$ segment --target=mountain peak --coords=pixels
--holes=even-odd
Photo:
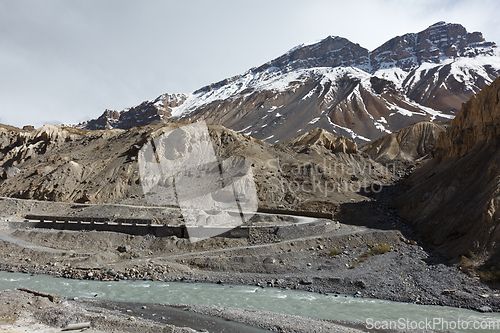
[[[370,59],[373,72],[379,69],[384,69],[397,67],[406,71],[410,71],[425,62],[434,63],[438,63],[448,58],[465,57],[474,57],[480,55],[493,55],[494,51],[497,47],[495,43],[485,41],[482,33],[478,32],[469,33],[463,25],[440,21],[417,33],[411,33],[395,37],[382,45],[370,53]]]
[[[127,128],[159,122],[167,122],[177,119],[188,122],[203,120],[211,124],[219,124],[253,137],[273,144],[285,141],[318,127],[353,140],[361,144],[421,120],[435,121],[453,118],[460,106],[485,85],[490,83],[500,75],[500,53],[494,43],[486,42],[479,32],[470,33],[460,24],[439,22],[419,32],[395,37],[371,52],[346,38],[332,35],[313,43],[299,45],[277,58],[233,77],[206,86],[188,95],[165,95],[120,112],[108,111],[100,118],[82,125],[89,129],[112,128]],[[317,137],[323,139],[320,132]]]
[[[428,29],[431,28],[435,27],[448,25],[450,23],[448,23],[444,21],[440,21],[438,22],[433,24],[428,27]]]
[[[260,72],[270,68],[274,67],[282,71],[289,71],[301,68],[326,67],[345,67],[349,66],[358,67],[365,67],[368,63],[368,50],[362,47],[358,44],[354,43],[343,37],[331,35],[319,41],[311,44],[301,44],[293,48],[281,56],[259,67],[254,69],[254,72]]]
[[[462,57],[473,57],[479,55],[492,55],[497,46],[494,42],[486,42],[481,32],[467,32],[466,28],[460,24],[440,21],[417,33],[410,33],[393,38],[371,52],[359,45],[343,37],[332,35],[313,43],[301,44],[291,49],[283,55],[259,67],[252,69],[252,72],[261,72],[271,68],[275,68],[280,71],[290,71],[302,68],[325,67],[345,67],[352,66],[373,73],[379,69],[398,68],[408,72],[425,62],[437,63],[447,58]]]

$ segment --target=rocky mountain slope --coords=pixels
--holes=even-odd
[[[153,100],[146,101],[136,106],[125,109],[121,111],[111,110],[107,110],[99,117],[95,119],[75,125],[76,128],[83,128],[93,130],[118,128],[123,129],[127,129],[138,126],[142,126],[156,123],[163,120],[171,115],[172,109],[183,104],[188,95],[186,94],[163,94]]]
[[[148,142],[168,131],[177,128],[179,124],[159,124],[123,130],[119,129],[93,131],[48,125],[31,132],[1,128],[0,133],[0,164],[3,169],[0,182],[0,196],[68,202],[151,204],[144,198],[137,152]],[[363,195],[359,191],[375,182],[384,183],[391,181],[392,175],[386,168],[359,151],[355,143],[345,138],[337,137],[320,129],[305,134],[296,139],[274,146],[214,124],[208,128],[216,156],[221,159],[232,157],[243,157],[252,167],[260,207],[289,208],[317,211],[333,211],[338,203],[353,199],[362,201]]]
[[[107,110],[100,118],[78,125],[82,128],[93,129],[118,128],[127,129],[173,118],[189,122],[203,119],[212,124],[219,124],[270,143],[282,142],[319,127],[335,134],[344,136],[362,144],[417,122],[452,119],[465,101],[500,75],[500,52],[495,43],[485,41],[480,32],[469,33],[462,25],[439,22],[418,33],[411,33],[393,38],[371,52],[361,46],[341,37],[330,36],[316,43],[297,46],[280,57],[244,73],[204,87],[190,94],[166,94],[135,107],[118,112]]]
[[[500,163],[500,134],[498,125],[500,121],[500,79],[497,79],[466,103],[456,118],[452,120],[450,128],[439,137],[436,144],[435,156],[415,172],[407,181],[408,189],[396,201],[396,205],[401,209],[400,215],[411,220],[428,240],[450,258],[456,258],[463,255],[493,264],[500,264],[498,243],[500,239],[500,217],[499,213],[500,191],[500,172],[498,167]]]
[[[380,163],[401,162],[414,162],[419,159],[425,157],[430,157],[436,146],[436,142],[440,134],[446,130],[448,123],[430,122],[419,122],[387,135],[375,141],[370,143],[363,147],[362,151],[366,153]]]

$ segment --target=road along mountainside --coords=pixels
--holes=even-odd
[[[278,232],[272,226],[247,238],[233,238],[215,237],[192,243],[187,239],[175,237],[156,237],[152,235],[134,235],[112,232],[84,231],[68,231],[17,227],[12,229],[11,222],[3,221],[0,233],[0,270],[51,275],[68,278],[99,280],[123,280],[146,279],[163,281],[203,282],[252,285],[351,295],[425,304],[435,304],[469,308],[481,311],[498,311],[500,307],[499,293],[454,268],[443,264],[442,258],[432,250],[421,246],[391,209],[380,201],[375,205],[370,201],[365,203],[365,208],[358,207],[353,210],[355,203],[349,203],[350,207],[344,207],[339,217],[343,223],[333,219],[331,230],[320,235],[303,236]],[[370,219],[360,220],[362,216],[370,216]],[[10,200],[2,200],[0,205],[4,205]]]
[[[259,207],[270,209],[299,210],[332,214],[333,219],[324,221],[330,227],[321,234],[300,235],[281,230],[279,224],[296,222],[283,217],[264,215],[252,222],[266,224],[268,228],[256,229],[244,238],[213,237],[196,242],[174,236],[161,237],[105,231],[36,229],[6,220],[21,219],[27,214],[81,216],[96,214],[112,218],[144,218],[153,215],[163,221],[180,224],[184,222],[178,210],[151,205],[143,195],[137,155],[143,145],[179,126],[179,124],[149,126],[127,130],[89,131],[49,126],[30,132],[8,128],[1,132],[0,156],[4,170],[0,194],[18,199],[0,199],[0,211],[6,221],[0,222],[0,270],[53,275],[66,278],[100,280],[124,280],[145,279],[164,281],[231,283],[378,298],[398,301],[463,307],[481,311],[500,311],[500,294],[497,289],[483,284],[473,274],[469,275],[450,265],[448,259],[468,255],[466,259],[496,262],[496,241],[497,119],[500,81],[498,81],[468,102],[446,132],[437,140],[434,158],[416,163],[421,165],[400,187],[394,183],[406,174],[406,170],[392,170],[358,149],[354,142],[319,129],[314,130],[289,141],[271,145],[219,126],[209,126],[210,139],[218,158],[244,157],[251,166],[255,181]],[[407,146],[399,145],[390,158],[418,158],[429,150],[425,140],[433,141],[439,129],[424,122],[405,133],[424,140],[422,144]],[[388,204],[397,194],[401,211],[392,210]],[[419,233],[413,232],[397,214],[410,219]],[[379,183],[378,191],[365,191],[363,187]],[[495,277],[495,270],[491,269],[486,276]],[[395,138],[403,143],[405,134]]]

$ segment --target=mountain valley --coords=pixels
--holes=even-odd
[[[299,45],[281,56],[247,72],[201,88],[190,94],[165,94],[122,111],[106,110],[100,117],[75,125],[46,125],[36,129],[0,125],[0,270],[33,274],[49,274],[60,278],[106,281],[138,280],[250,285],[259,288],[293,289],[345,297],[371,298],[419,304],[449,306],[483,312],[500,312],[500,167],[500,49],[477,32],[469,33],[462,25],[439,22],[422,31],[398,36],[371,51],[342,37],[330,36],[316,43]],[[181,200],[187,191],[208,222],[222,219],[222,212],[240,222],[237,227],[205,237],[194,237],[188,227],[190,213]],[[239,195],[242,190],[255,193],[255,210],[249,209],[247,197]],[[341,328],[368,331],[359,323],[340,323]],[[208,233],[218,224],[196,226]],[[279,331],[278,323],[268,322],[266,329]],[[187,189],[184,176],[191,181]]]

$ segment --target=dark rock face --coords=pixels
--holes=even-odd
[[[110,129],[114,127],[113,124],[117,122],[119,120],[120,114],[118,111],[110,110],[106,109],[102,115],[96,119],[91,120],[86,124],[85,128],[88,129],[94,130],[105,129]]]
[[[142,126],[156,123],[171,116],[171,109],[180,105],[186,100],[187,96],[184,94],[164,94],[154,100],[146,101],[137,106],[126,109],[122,111],[106,110],[100,117],[78,125],[78,127],[92,130],[109,129],[115,128],[126,129],[138,126]]]
[[[397,89],[395,86],[394,82],[381,78],[373,76],[370,79],[371,86],[373,90],[376,94],[390,93],[395,94],[397,93]]]
[[[252,70],[256,72],[262,71],[271,67],[275,67],[282,71],[289,71],[300,68],[327,67],[348,67],[348,66],[365,68],[369,66],[369,54],[368,50],[344,38],[335,36],[330,36],[317,43],[310,45],[302,45],[291,50],[282,56]]]
[[[473,57],[479,55],[493,55],[492,47],[496,44],[485,40],[480,32],[468,33],[463,25],[457,24],[447,24],[444,22],[439,22],[420,32],[407,34],[393,38],[370,53],[371,66],[373,72],[381,68],[396,67],[400,68],[406,71],[411,70],[425,62],[438,63],[444,57]]]
[[[457,117],[452,121],[449,129],[440,136],[436,143],[435,158],[429,161],[414,173],[408,181],[409,189],[395,201],[401,210],[402,216],[412,221],[426,238],[444,254],[453,259],[463,256],[476,256],[481,261],[486,261],[496,265],[500,263],[498,243],[500,242],[500,205],[498,184],[500,179],[500,172],[498,168],[500,164],[499,135],[498,125],[500,116],[500,77],[492,85],[485,88],[464,105]]]
[[[21,128],[25,131],[26,131],[30,132],[35,130],[34,126],[30,125],[26,125]]]

